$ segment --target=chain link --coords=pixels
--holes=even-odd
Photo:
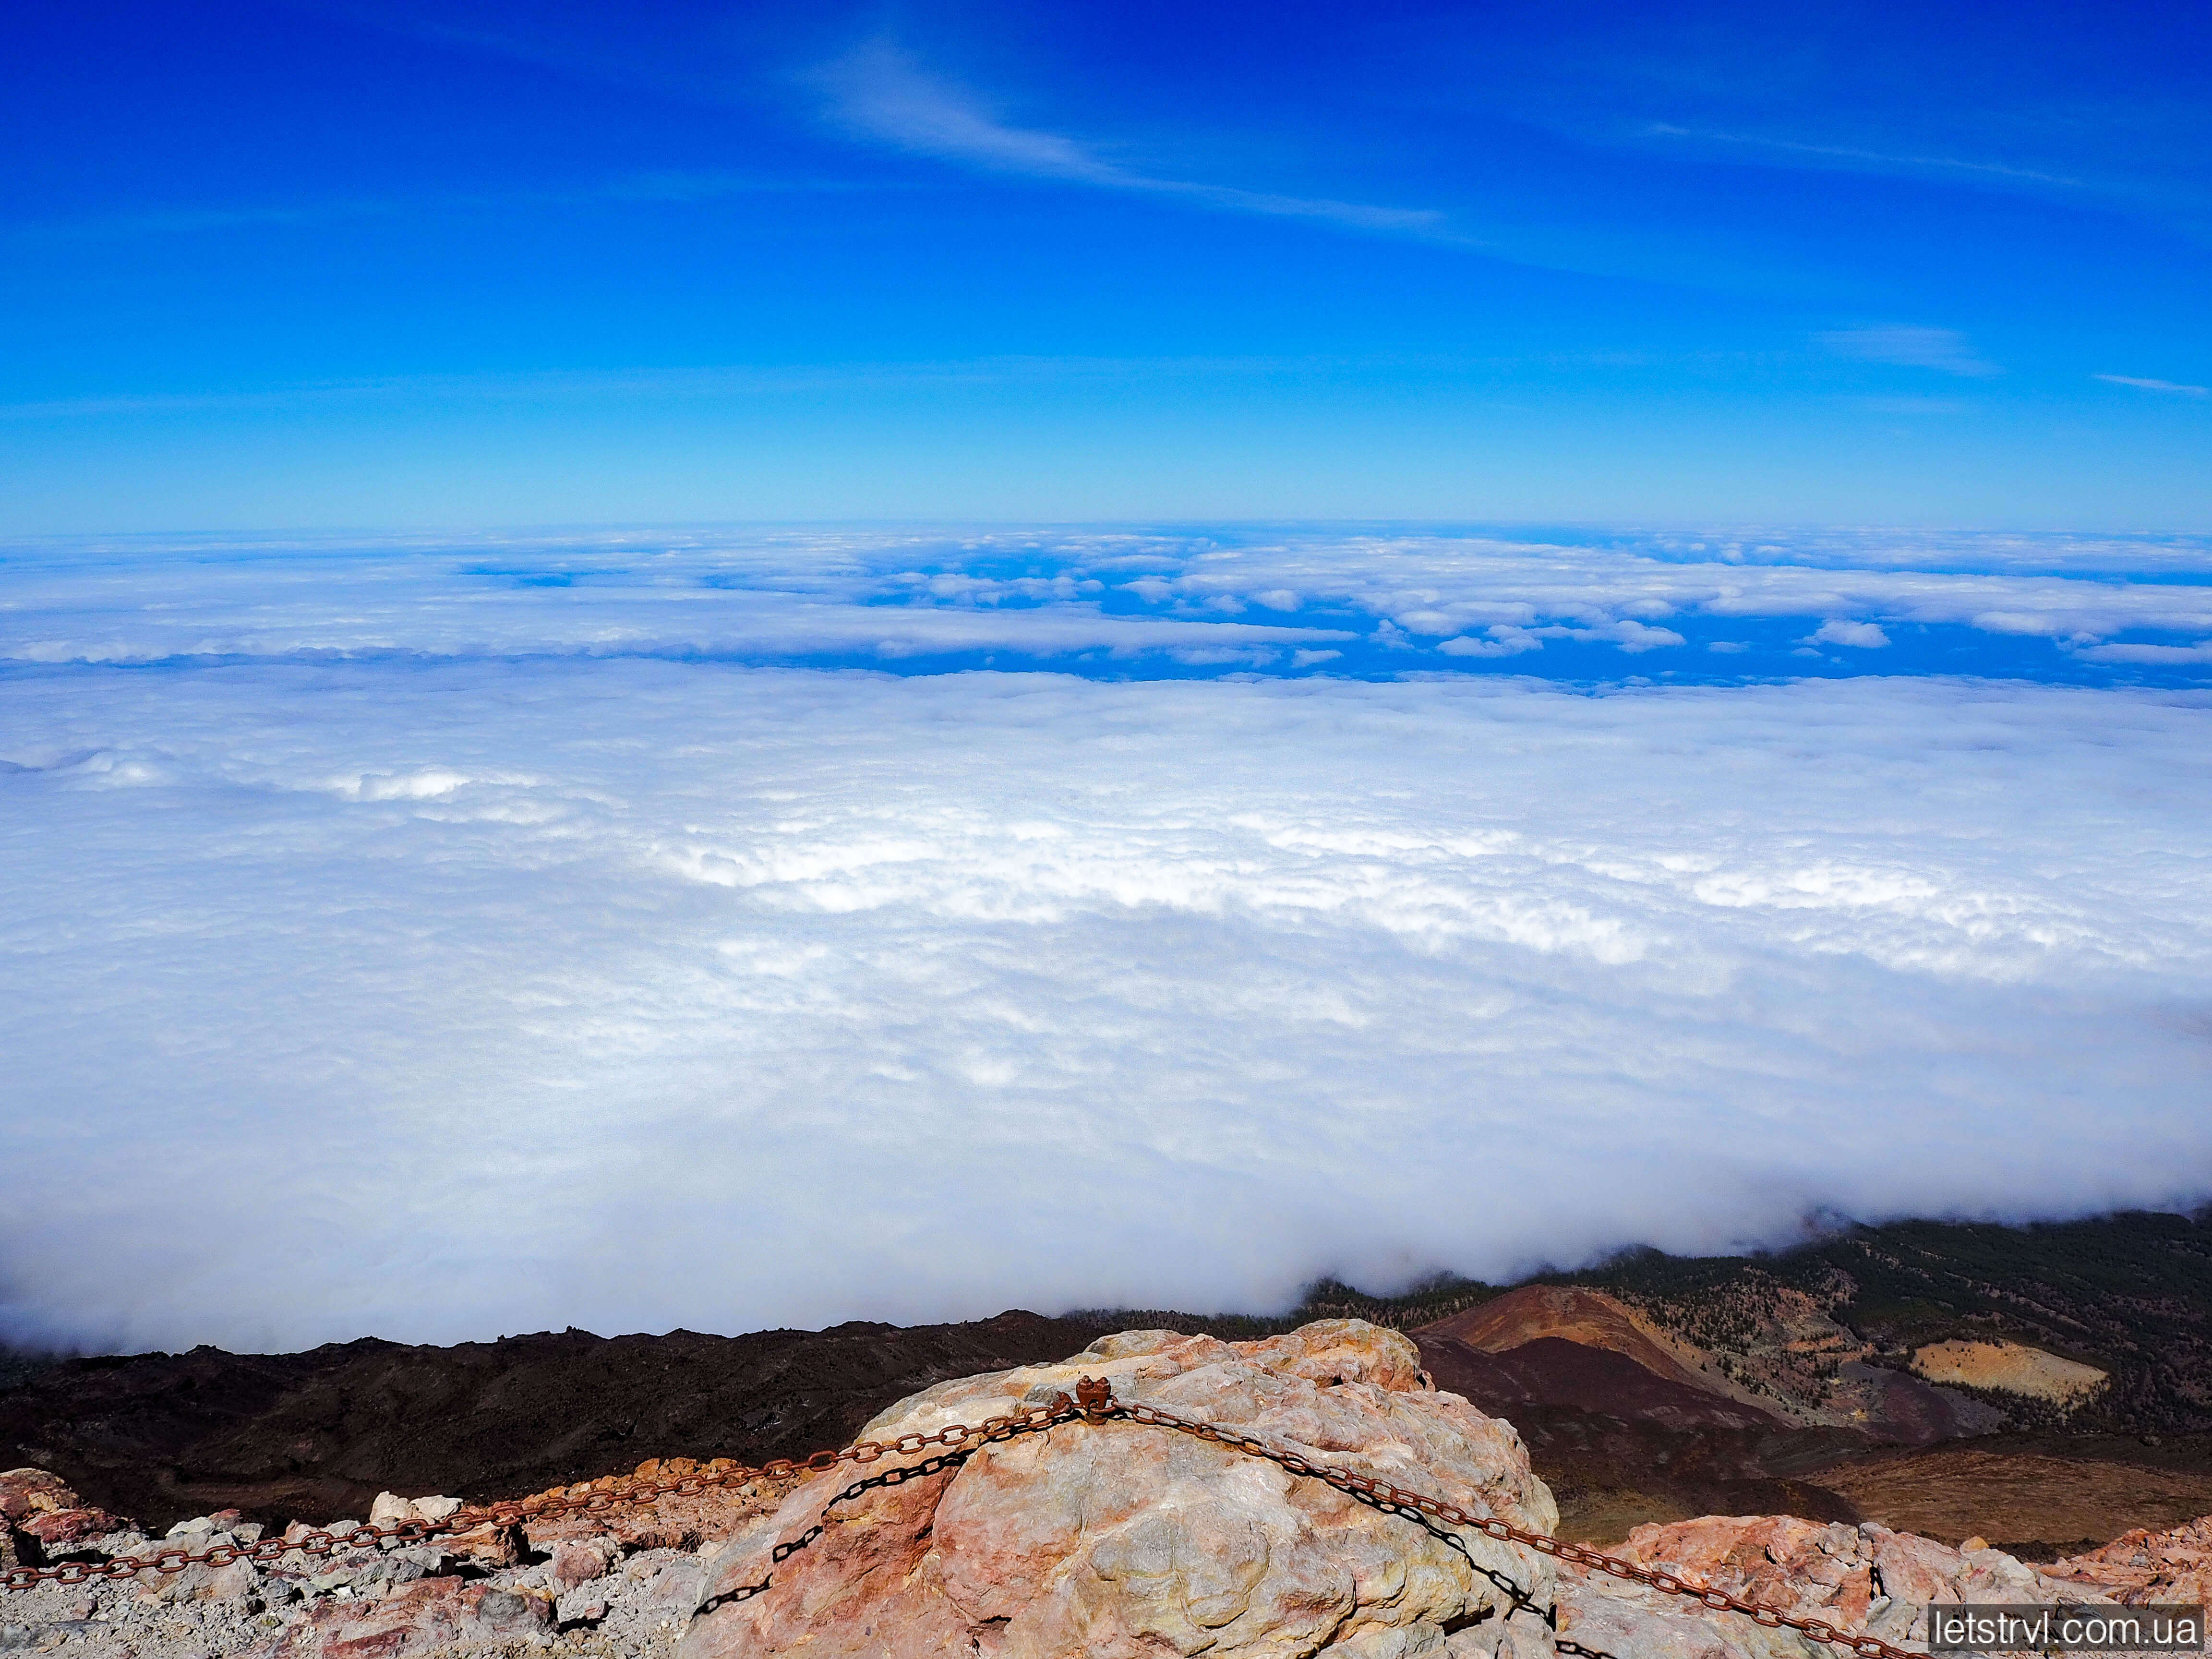
[[[0,1590],[25,1589],[47,1581],[70,1584],[133,1577],[149,1570],[168,1576],[193,1565],[226,1565],[235,1560],[273,1563],[289,1553],[325,1557],[343,1549],[375,1548],[391,1539],[410,1544],[489,1528],[499,1530],[580,1512],[599,1513],[623,1505],[830,1471],[843,1463],[869,1464],[891,1455],[913,1456],[935,1445],[950,1449],[1080,1419],[1096,1426],[1115,1419],[1170,1430],[1257,1457],[1382,1508],[1406,1510],[1721,1611],[1741,1613],[1765,1628],[1787,1627],[1816,1643],[1844,1648],[1858,1659],[1926,1659],[1904,1648],[1739,1597],[1679,1576],[1462,1509],[1444,1500],[1307,1457],[1249,1434],[1114,1397],[1109,1381],[1084,1377],[1072,1401],[1064,1395],[1022,1413],[990,1418],[979,1425],[951,1424],[931,1435],[908,1433],[890,1443],[865,1441],[795,1460],[777,1459],[754,1468],[723,1461],[670,1477],[611,1477],[518,1500],[464,1508],[441,1522],[407,1521],[223,1546],[195,1553],[174,1548],[99,1563],[66,1562],[50,1568],[15,1567],[0,1574]],[[769,1588],[765,1581],[747,1589],[756,1595]]]
[[[240,1559],[269,1565],[295,1551],[308,1557],[326,1557],[343,1550],[379,1548],[387,1541],[411,1544],[489,1528],[496,1531],[581,1512],[596,1513],[671,1496],[684,1497],[833,1469],[843,1462],[870,1463],[893,1454],[914,1455],[933,1446],[950,1447],[1045,1427],[1078,1414],[1061,1395],[1058,1403],[989,1419],[976,1426],[955,1423],[933,1434],[908,1434],[891,1443],[865,1441],[797,1460],[776,1459],[754,1468],[724,1460],[671,1476],[610,1477],[516,1500],[462,1508],[442,1521],[409,1520],[307,1533],[296,1539],[264,1538],[254,1543],[219,1545],[196,1553],[176,1547],[97,1563],[70,1561],[47,1567],[15,1566],[0,1572],[0,1590],[27,1589],[47,1582],[71,1584],[129,1579],[148,1571],[171,1576],[195,1565],[224,1566]]]
[[[1297,1453],[1218,1425],[1186,1419],[1154,1407],[1114,1401],[1105,1414],[1191,1435],[1275,1463],[1295,1474],[1317,1480],[1356,1498],[1389,1508],[1408,1510],[1503,1541],[1519,1545],[1562,1561],[1689,1599],[1705,1607],[1745,1614],[1765,1628],[1787,1627],[1817,1643],[1845,1648],[1859,1659],[1926,1659],[1923,1656],[1871,1637],[1837,1630],[1823,1621],[1801,1618],[1773,1606],[1749,1601],[1692,1580],[1511,1524],[1495,1516],[1479,1516],[1445,1501],[1333,1465],[1316,1464]]]

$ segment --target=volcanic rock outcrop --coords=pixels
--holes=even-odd
[[[1552,1565],[1529,1552],[1431,1531],[1236,1449],[1156,1426],[1073,1423],[982,1446],[921,1479],[860,1491],[843,1470],[808,1480],[708,1564],[701,1611],[679,1650],[684,1659],[981,1655],[998,1659],[1152,1659],[1161,1654],[1342,1656],[1342,1659],[1547,1651]],[[1411,1342],[1361,1322],[1328,1321],[1255,1343],[1145,1331],[1105,1338],[1068,1362],[947,1382],[899,1404],[869,1425],[864,1437],[885,1441],[1012,1413],[1072,1391],[1082,1376],[1108,1379],[1118,1398],[1248,1432],[1302,1453],[1547,1531],[1556,1514],[1513,1429],[1428,1384]],[[820,1528],[813,1544],[778,1565],[777,1547]]]
[[[2101,1586],[2086,1577],[2066,1585],[2001,1552],[1983,1546],[1963,1551],[1874,1523],[1820,1525],[1789,1516],[1704,1518],[1637,1528],[1615,1554],[1796,1615],[1916,1649],[1924,1646],[1928,1606],[1935,1601],[2030,1604],[2108,1600]],[[1711,1613],[1677,1596],[1601,1575],[1577,1576],[1561,1584],[1559,1635],[1579,1645],[1632,1659],[1800,1659],[1818,1650],[1789,1630],[1766,1630],[1745,1616]]]

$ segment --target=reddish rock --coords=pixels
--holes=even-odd
[[[456,1644],[510,1642],[549,1631],[553,1625],[553,1604],[544,1596],[448,1577],[421,1579],[374,1601],[328,1601],[289,1627],[273,1650],[273,1659],[392,1659]]]
[[[2206,1516],[2166,1532],[2131,1531],[2097,1550],[2058,1561],[2044,1571],[2048,1577],[2060,1583],[2082,1586],[2127,1605],[2212,1603],[2212,1516]]]
[[[714,1487],[694,1495],[668,1495],[602,1511],[585,1511],[526,1522],[527,1544],[533,1553],[550,1553],[564,1543],[586,1541],[611,1545],[623,1553],[663,1548],[689,1551],[727,1540],[756,1521],[791,1489],[792,1481],[772,1482],[755,1478],[736,1487]],[[660,1472],[687,1473],[686,1460],[656,1461],[651,1467]],[[696,1467],[720,1473],[732,1467],[726,1459]]]
[[[559,1543],[552,1550],[549,1573],[553,1583],[563,1591],[602,1577],[613,1562],[620,1559],[622,1547],[612,1540],[597,1539]]]
[[[1844,1630],[1917,1648],[1925,1643],[1927,1606],[1936,1601],[2034,1605],[2099,1600],[1993,1549],[1962,1550],[1871,1522],[1820,1524],[1786,1516],[1717,1516],[1638,1528],[1614,1553],[1712,1588]],[[1644,1659],[1802,1659],[1808,1646],[1787,1631],[1765,1631],[1743,1615],[1701,1610],[1687,1600],[1593,1572],[1560,1573],[1559,1634],[1589,1649]]]
[[[894,1486],[880,1480],[890,1468],[921,1466],[919,1455],[809,1479],[708,1564],[702,1603],[679,1650],[684,1659],[805,1654],[811,1659],[917,1659],[923,1655],[1001,1659],[1154,1659],[1163,1654],[1489,1656],[1524,1626],[1531,1654],[1551,1648],[1540,1612],[1514,1610],[1509,1584],[1540,1610],[1552,1601],[1551,1563],[1474,1534],[1447,1541],[1413,1522],[1217,1443],[1119,1420],[1096,1426],[1077,1422],[993,1443]],[[1117,1395],[1254,1434],[1303,1453],[1548,1531],[1557,1512],[1512,1428],[1425,1385],[1416,1349],[1401,1335],[1358,1322],[1329,1320],[1267,1341],[1236,1344],[1158,1331],[1103,1338],[1073,1360],[944,1383],[891,1407],[862,1432],[881,1441],[1009,1413],[1072,1390],[1081,1375],[1109,1378]],[[815,1541],[778,1563],[776,1547],[812,1534]]]
[[[17,1525],[34,1514],[81,1507],[78,1497],[59,1477],[46,1471],[27,1467],[0,1473],[0,1522]]]
[[[495,1569],[515,1565],[522,1559],[526,1547],[526,1538],[521,1527],[502,1527],[489,1523],[464,1532],[442,1535],[434,1540],[435,1547],[447,1554],[474,1561],[480,1565]]]
[[[86,1540],[100,1537],[120,1529],[127,1523],[101,1510],[82,1504],[77,1494],[58,1477],[44,1470],[25,1468],[0,1473],[0,1565],[19,1565],[24,1559],[67,1551]]]
[[[17,1524],[17,1530],[36,1539],[43,1549],[50,1553],[121,1530],[127,1522],[105,1510],[82,1507],[47,1510],[35,1514]]]

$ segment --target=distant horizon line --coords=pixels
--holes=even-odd
[[[1830,1212],[1805,1217],[1801,1237],[1769,1246],[1744,1243],[1734,1249],[1705,1255],[1672,1252],[1648,1243],[1623,1246],[1600,1253],[1577,1267],[1540,1266],[1498,1282],[1470,1277],[1451,1269],[1437,1269],[1413,1279],[1400,1291],[1364,1291],[1328,1271],[1301,1285],[1297,1300],[1277,1313],[1220,1308],[1211,1311],[1129,1304],[1069,1307],[1051,1314],[1018,1306],[969,1318],[903,1323],[856,1316],[811,1328],[781,1325],[735,1332],[698,1330],[680,1323],[664,1331],[622,1331],[608,1336],[570,1323],[561,1330],[517,1331],[444,1343],[411,1342],[368,1334],[295,1349],[254,1350],[250,1352],[270,1358],[374,1341],[407,1348],[450,1349],[575,1334],[605,1342],[690,1334],[731,1340],[784,1330],[817,1334],[855,1324],[890,1326],[900,1330],[983,1322],[1024,1313],[1044,1320],[1106,1324],[1121,1315],[1166,1314],[1206,1322],[1243,1319],[1274,1323],[1325,1303],[1319,1293],[1334,1290],[1375,1304],[1412,1304],[1474,1286],[1503,1294],[1534,1285],[1597,1274],[1620,1263],[1655,1255],[1675,1261],[1757,1261],[1788,1256],[1863,1230],[1877,1231],[1901,1226],[1996,1227],[2022,1233],[2039,1228],[2091,1226],[2136,1218],[2172,1218],[2195,1226],[2212,1225],[2212,1195],[2186,1207],[2130,1206],[2075,1215],[2012,1220],[1957,1216],[1909,1215],[1874,1222]],[[149,1348],[126,1353],[17,1346],[0,1334],[0,1358],[67,1364],[73,1360],[174,1357],[172,1350]],[[204,1342],[189,1350],[246,1354]]]
[[[1847,521],[1844,520],[1489,518],[1454,515],[1250,516],[1160,514],[1071,518],[939,514],[739,517],[357,524],[318,523],[167,526],[160,529],[0,530],[0,544],[108,538],[122,539],[366,536],[414,537],[801,529],[977,529],[1057,531],[1074,528],[1175,531],[1196,529],[1279,530],[1415,529],[1427,531],[1717,535],[1786,534],[2106,537],[2126,540],[2212,540],[2212,522],[2189,529],[2123,528],[2091,525]]]

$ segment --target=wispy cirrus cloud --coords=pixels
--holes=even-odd
[[[2082,188],[2084,181],[2055,173],[1985,161],[1922,154],[1899,154],[1855,146],[1808,143],[1760,135],[1695,129],[1654,121],[1643,129],[1649,136],[1731,147],[1755,154],[1764,152],[1777,161],[1853,170],[1921,172],[1967,176],[1997,182],[2073,188]]]
[[[878,40],[817,72],[814,80],[829,95],[829,112],[836,124],[860,137],[916,153],[1005,173],[1061,180],[1103,189],[1172,197],[1226,211],[1324,221],[1354,228],[1437,236],[1447,234],[1442,212],[1301,197],[1155,175],[1114,159],[1096,145],[1060,133],[1010,125],[974,94],[928,71],[908,52],[890,41]]]
[[[2186,383],[2179,383],[2156,378],[2131,376],[2109,374],[2097,374],[2091,377],[2098,380],[2133,388],[2200,398],[2212,396],[2212,387]]]
[[[1954,330],[1911,326],[1880,325],[1820,332],[1814,337],[1820,346],[1836,355],[1869,362],[1930,369],[1963,378],[1985,378],[2002,374],[2002,368],[1978,356],[1966,336]]]

